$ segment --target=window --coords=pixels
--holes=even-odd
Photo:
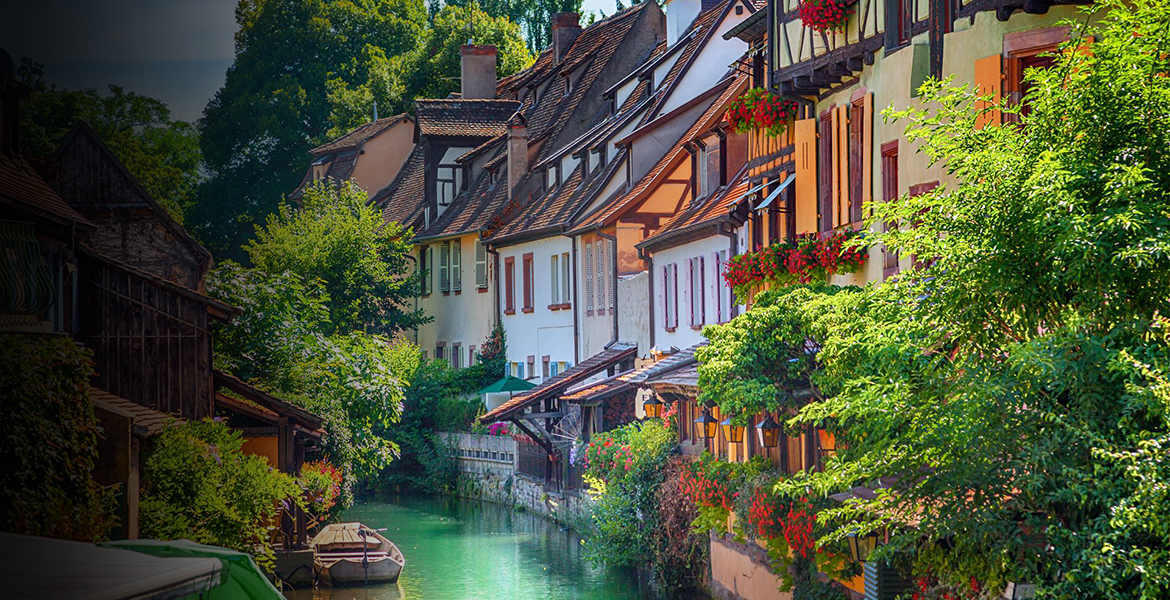
[[[525,374],[524,367],[523,363],[517,362],[510,362],[510,369],[513,376],[520,379],[525,379]]]
[[[671,298],[670,289],[670,265],[664,265],[662,268],[662,294],[663,302],[662,306],[663,324],[664,329],[668,330],[672,330],[670,315]]]
[[[542,357],[542,370],[544,379],[548,379],[550,376],[550,356],[546,355]]]
[[[882,201],[889,202],[895,200],[898,196],[898,141],[895,140],[882,145],[881,150],[882,185]],[[898,258],[897,253],[887,248],[883,250],[883,277],[888,277],[898,272]],[[897,225],[896,224],[884,223],[883,226],[886,232]]]
[[[456,292],[461,292],[461,241],[455,240],[451,242],[451,289]]]
[[[476,345],[470,345],[468,352],[468,366],[474,366],[477,362],[478,357],[476,351]]]
[[[585,275],[586,299],[586,306],[587,314],[591,315],[594,307],[593,266],[593,243],[587,243],[585,249],[585,265],[584,269]]]
[[[701,327],[705,322],[705,260],[703,256],[688,259],[688,273],[690,292],[690,326],[697,328]]]
[[[663,304],[664,328],[668,331],[673,331],[678,325],[678,297],[677,263],[663,266]]]
[[[559,279],[560,271],[560,256],[555,254],[550,257],[550,308],[557,307],[561,304]]]
[[[527,372],[530,378],[534,378],[536,376],[535,363],[535,356],[530,354],[527,358]]]
[[[561,254],[562,271],[560,280],[562,289],[561,293],[562,303],[566,306],[570,305],[571,301],[570,274],[570,254],[566,252]]]
[[[912,10],[909,4],[912,0],[885,0],[885,13],[886,17],[885,34],[885,45],[887,50],[900,47],[910,41]]]
[[[430,262],[431,254],[431,246],[423,246],[420,250],[419,260],[420,282],[420,295],[425,296],[431,294],[431,266]]]
[[[514,257],[507,257],[505,260],[505,313],[510,315],[515,313],[515,278]]]
[[[532,312],[534,307],[534,274],[533,253],[528,253],[523,256],[523,275],[524,279],[523,298],[524,303],[523,308],[524,312]]]
[[[708,171],[709,152],[705,146],[700,145],[696,154],[697,162],[696,160],[697,190],[694,198],[701,198],[706,197],[710,190],[710,174]]]
[[[672,320],[672,326],[677,327],[678,325],[678,267],[677,263],[671,263],[671,274],[672,304],[671,308]]]
[[[1070,32],[1069,27],[1060,26],[1004,34],[1002,67],[1003,75],[1003,88],[1011,104],[1020,106],[1020,114],[1004,115],[1006,121],[1018,121],[1020,117],[1030,114],[1030,107],[1025,100],[1033,86],[1026,78],[1029,69],[1046,69],[1052,66],[1055,58],[1052,54],[1059,50],[1059,44],[1067,40]]]
[[[445,342],[439,342],[436,347],[435,352],[435,357],[437,360],[441,360],[445,359]]]
[[[596,247],[597,254],[596,259],[596,309],[598,314],[604,314],[606,307],[606,293],[608,266],[607,253],[606,248],[608,244],[606,240],[598,240]]]
[[[443,242],[440,244],[439,261],[439,291],[446,293],[450,291],[450,283],[449,279],[450,275],[449,269],[450,257],[450,242]]]
[[[723,270],[727,262],[728,250],[723,250],[713,254],[715,291],[716,309],[716,323],[722,323],[727,322],[730,318],[732,302],[730,287],[726,285],[722,276]]]
[[[456,368],[462,368],[462,349],[460,343],[453,344],[450,361],[451,367]]]
[[[476,238],[475,245],[475,275],[477,288],[482,289],[488,287],[487,278],[487,271],[486,248],[482,241]]]

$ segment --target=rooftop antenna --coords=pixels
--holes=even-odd
[[[374,121],[378,121],[378,112],[376,99],[374,99],[373,102],[373,115]]]

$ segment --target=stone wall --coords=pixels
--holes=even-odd
[[[494,436],[457,433],[441,433],[442,437],[453,447],[459,461],[460,477],[457,495],[515,506],[569,525],[575,524],[588,517],[588,506],[592,501],[587,493],[575,490],[565,491],[547,488],[543,479],[517,474],[515,464],[517,449],[515,440],[507,436]]]

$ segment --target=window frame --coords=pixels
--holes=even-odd
[[[509,256],[505,258],[504,280],[505,278],[505,315],[515,315],[515,256]]]
[[[534,310],[534,298],[535,294],[534,283],[534,257],[533,253],[525,253],[522,257],[522,271],[524,279],[523,286],[523,312],[531,314]]]

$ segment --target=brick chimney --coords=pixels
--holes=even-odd
[[[513,193],[516,187],[526,174],[529,166],[528,155],[528,145],[526,120],[518,111],[510,119],[507,126],[507,165],[508,197],[510,201],[513,197]]]
[[[560,62],[582,30],[577,13],[556,13],[552,15],[551,28],[551,34],[554,52],[555,62]]]
[[[496,95],[496,76],[497,48],[493,45],[462,45],[460,50],[461,56],[461,95],[463,99],[494,99]]]

